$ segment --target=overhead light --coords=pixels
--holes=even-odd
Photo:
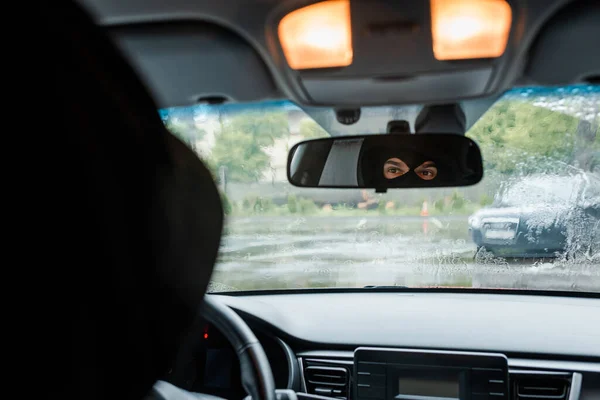
[[[285,16],[279,24],[278,31],[279,37],[285,56],[290,67],[297,70],[302,69],[341,67],[350,65],[353,60],[353,53],[351,35],[350,0],[329,0],[307,6],[293,11]]]
[[[430,0],[432,24],[433,52],[436,59],[441,60],[450,60],[488,58],[495,58],[500,56],[504,53],[508,40],[512,18],[511,6],[504,0]]]

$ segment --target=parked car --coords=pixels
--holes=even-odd
[[[575,175],[531,175],[522,177],[506,184],[496,195],[492,205],[481,209],[469,217],[469,230],[471,238],[477,246],[477,254],[488,252],[496,256],[513,257],[557,257],[575,255],[583,255],[590,259],[600,257],[600,179],[594,174],[579,173]]]

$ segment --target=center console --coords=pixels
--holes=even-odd
[[[354,351],[354,371],[353,390],[356,400],[509,400],[508,369],[507,359],[503,354],[487,353],[439,351],[359,347]]]

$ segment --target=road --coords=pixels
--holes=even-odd
[[[230,290],[320,287],[360,287],[370,285],[432,286],[430,285],[600,291],[600,265],[537,260],[508,261],[500,259],[474,260],[475,247],[471,242],[468,235],[466,216],[449,216],[436,218],[375,216],[283,217],[236,217],[228,221],[211,290]]]

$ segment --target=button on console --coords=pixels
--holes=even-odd
[[[358,388],[358,397],[360,398],[379,399],[383,399],[385,396],[385,387],[367,387],[366,385],[362,386],[359,383]]]
[[[384,363],[368,362],[359,362],[358,365],[358,369],[357,369],[359,376],[363,373],[377,374],[384,375],[386,374],[386,364]]]

